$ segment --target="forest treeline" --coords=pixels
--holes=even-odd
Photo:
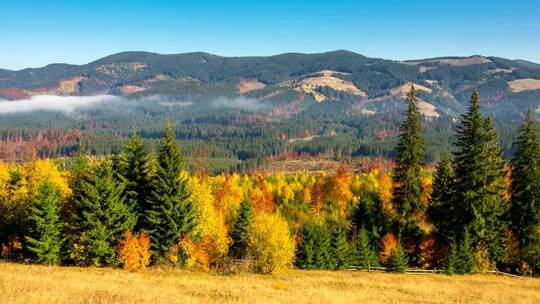
[[[512,160],[505,162],[492,119],[481,116],[477,91],[473,92],[467,113],[462,116],[457,128],[453,146],[432,171],[426,167],[425,121],[418,109],[415,90],[412,86],[395,149],[395,167],[387,172],[380,167],[357,175],[344,165],[334,173],[306,174],[270,174],[259,172],[246,175],[236,173],[211,176],[204,170],[188,173],[184,156],[170,123],[154,154],[135,134],[121,153],[105,158],[88,157],[81,153],[68,161],[36,160],[22,164],[0,164],[0,228],[1,258],[10,261],[88,266],[120,266],[130,270],[143,269],[150,265],[203,269],[222,269],[232,261],[241,260],[254,272],[270,273],[294,266],[306,269],[343,269],[352,265],[365,267],[383,265],[402,273],[407,267],[444,268],[450,273],[469,273],[497,269],[526,274],[540,272],[540,143],[531,110],[520,130]]]

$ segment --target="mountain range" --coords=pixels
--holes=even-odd
[[[15,100],[29,98],[36,95],[87,95],[108,94],[132,97],[159,95],[175,102],[193,102],[221,96],[231,97],[243,96],[272,104],[285,104],[295,100],[310,100],[320,104],[345,99],[354,101],[349,111],[356,111],[364,115],[372,115],[379,112],[396,111],[411,84],[415,84],[421,100],[420,108],[427,117],[435,118],[444,115],[455,116],[464,111],[468,99],[473,89],[478,89],[485,111],[497,117],[513,118],[520,117],[528,106],[540,111],[540,64],[526,61],[476,55],[468,57],[445,57],[416,60],[399,61],[370,58],[352,52],[341,51],[313,54],[289,53],[265,57],[223,57],[202,52],[166,55],[146,52],[124,52],[105,57],[84,65],[53,64],[40,68],[30,68],[17,71],[0,70],[0,99]]]
[[[171,121],[188,157],[205,154],[214,172],[230,169],[241,170],[260,167],[269,160],[296,157],[318,157],[338,159],[367,156],[393,157],[395,143],[405,106],[404,100],[412,85],[416,88],[420,110],[424,115],[427,161],[436,161],[452,142],[459,116],[466,111],[471,93],[475,88],[479,91],[482,111],[493,118],[506,156],[511,155],[515,132],[529,107],[534,109],[537,118],[540,114],[540,65],[532,62],[477,55],[466,57],[447,57],[400,61],[370,58],[348,51],[336,51],[316,54],[289,53],[265,57],[223,57],[201,52],[167,55],[144,52],[125,52],[112,55],[84,65],[53,64],[40,68],[30,68],[17,71],[0,70],[0,159],[16,160],[32,158],[35,152],[46,157],[72,155],[78,150],[81,137],[87,153],[108,154],[120,151],[127,138],[136,130],[151,147],[155,147],[167,121]]]

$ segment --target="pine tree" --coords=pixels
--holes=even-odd
[[[124,192],[124,184],[115,179],[111,164],[107,161],[103,161],[82,179],[74,195],[75,210],[74,229],[78,235],[72,249],[73,258],[78,264],[100,266],[117,264],[116,251],[118,244],[126,230],[131,230],[135,224],[136,218],[125,201]]]
[[[455,273],[456,273],[458,264],[459,262],[458,250],[457,246],[455,242],[453,242],[450,249],[447,259],[444,265],[447,274],[451,275]]]
[[[540,211],[540,142],[538,138],[538,130],[535,124],[532,111],[529,109],[526,120],[519,130],[519,136],[514,145],[517,149],[511,162],[512,172],[512,177],[511,190],[512,196],[510,214],[512,225],[514,229],[518,234],[521,246],[526,247],[530,235],[529,231],[531,226],[538,225],[538,215]]]
[[[407,97],[408,108],[405,114],[405,119],[400,128],[400,133],[396,150],[397,155],[396,160],[396,167],[394,171],[394,180],[396,184],[394,191],[394,205],[399,215],[399,230],[408,229],[413,229],[416,225],[416,219],[415,215],[419,212],[424,211],[424,206],[421,201],[423,193],[421,182],[421,173],[425,152],[422,122],[422,116],[417,105],[418,101],[415,88],[411,85],[411,90]]]
[[[247,234],[253,217],[252,204],[248,199],[244,199],[241,203],[238,212],[237,220],[236,221],[231,232],[231,237],[233,242],[230,248],[231,255],[239,258],[244,258],[247,252]]]
[[[332,267],[332,236],[326,226],[320,223],[315,231],[315,245],[314,262],[315,268],[322,269],[328,269]]]
[[[468,229],[466,229],[463,235],[463,239],[459,247],[459,250],[457,254],[457,262],[455,267],[456,273],[462,274],[471,273],[474,267],[475,261],[474,250]]]
[[[301,235],[301,241],[298,246],[297,255],[297,265],[304,269],[324,269],[332,267],[332,251],[331,247],[332,237],[324,225],[320,223],[318,219],[316,220],[312,220],[303,225],[300,233]]]
[[[477,245],[482,244],[489,246],[490,253],[495,260],[501,257],[500,246],[502,238],[502,230],[505,226],[503,219],[506,204],[504,200],[505,190],[504,180],[505,176],[504,169],[504,162],[501,156],[501,149],[497,142],[497,135],[493,126],[491,119],[483,119],[480,113],[478,92],[474,91],[471,97],[471,103],[468,113],[463,115],[461,123],[457,129],[456,151],[454,160],[455,180],[451,190],[455,194],[453,201],[455,214],[450,218],[457,219],[456,227],[461,229],[458,238],[463,236],[463,228],[469,227],[473,244]]]
[[[28,244],[28,249],[33,253],[36,262],[51,265],[59,264],[61,257],[61,251],[64,240],[62,236],[63,228],[63,224],[60,217],[60,198],[58,193],[51,182],[45,181],[39,187],[34,201],[34,205],[30,211],[30,218],[31,224],[30,231],[30,235],[26,236],[26,240]]]
[[[151,228],[149,232],[152,242],[153,249],[158,259],[163,257],[168,250],[184,236],[190,235],[194,233],[197,225],[196,212],[195,208],[190,199],[190,194],[187,187],[187,178],[181,174],[185,162],[180,150],[179,146],[175,140],[173,127],[170,122],[166,129],[164,138],[158,150],[156,179],[155,180],[151,197],[149,202],[151,208],[148,212],[147,218]]]
[[[393,249],[391,253],[388,261],[387,266],[392,272],[403,273],[406,271],[408,264],[408,258],[406,254],[405,253],[400,240],[398,240],[397,246]]]
[[[390,229],[391,223],[391,216],[383,208],[378,194],[374,193],[367,193],[359,198],[360,200],[353,212],[351,221],[352,227],[352,235],[358,234],[362,228],[365,228],[374,239],[380,239]]]
[[[350,248],[347,239],[347,229],[345,224],[341,221],[332,221],[327,224],[327,227],[330,226],[332,231],[331,236],[331,252],[332,250],[331,259],[331,268],[336,270],[340,270],[345,268],[350,265]]]
[[[438,236],[444,239],[448,239],[457,234],[457,225],[458,219],[454,218],[456,214],[453,202],[452,186],[454,175],[448,155],[446,153],[438,164],[434,175],[433,190],[427,212],[428,217],[436,226]]]
[[[484,152],[481,156],[484,161],[484,186],[481,192],[482,199],[472,205],[472,221],[470,225],[477,245],[483,245],[488,249],[491,259],[498,262],[506,262],[506,257],[504,243],[505,239],[504,230],[508,225],[506,217],[508,212],[509,206],[505,198],[507,188],[505,184],[506,173],[504,168],[505,162],[502,157],[502,148],[499,146],[497,133],[493,125],[493,120],[489,117],[484,120]]]
[[[367,230],[363,226],[359,232],[355,243],[356,255],[356,260],[355,258],[356,265],[361,267],[366,268],[379,265],[376,251],[374,250]]]
[[[134,211],[138,218],[135,227],[135,232],[142,229],[149,230],[150,228],[145,217],[150,208],[148,205],[150,199],[152,188],[152,183],[151,160],[144,144],[138,135],[134,134],[130,141],[126,144],[124,153],[118,157],[115,163],[115,168],[119,178],[126,184],[125,189],[126,201]]]
[[[523,257],[525,261],[529,264],[535,274],[540,274],[540,213],[537,213],[537,218],[535,224],[529,226],[528,233],[527,242],[523,248]]]
[[[312,269],[316,268],[315,261],[315,253],[318,249],[316,244],[315,227],[309,222],[304,224],[300,232],[301,240],[298,245],[296,263],[300,268],[307,269]]]

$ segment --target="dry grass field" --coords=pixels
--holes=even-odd
[[[228,276],[182,271],[165,271],[149,270],[145,272],[132,273],[122,270],[33,266],[1,263],[0,268],[0,303],[491,303],[540,303],[540,279],[525,278],[521,279],[483,275],[466,276],[402,275],[378,273],[311,271],[294,270],[284,274],[270,276],[247,274]]]

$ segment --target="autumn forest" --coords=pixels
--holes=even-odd
[[[173,124],[169,123],[155,153],[135,133],[120,153],[107,156],[87,156],[82,151],[74,157],[57,159],[35,159],[24,163],[0,163],[0,255],[3,260],[22,263],[111,267],[138,270],[152,266],[191,269],[228,273],[242,271],[273,273],[292,268],[333,270],[382,266],[394,272],[403,272],[408,268],[443,269],[449,274],[479,273],[495,269],[521,275],[539,274],[540,270],[540,144],[535,123],[530,111],[519,132],[512,158],[505,161],[491,117],[481,115],[478,92],[472,93],[468,110],[462,117],[454,133],[453,144],[435,166],[426,166],[425,121],[418,108],[414,85],[409,92],[393,161],[379,161],[358,169],[344,163],[336,171],[315,173],[272,173],[264,172],[208,174],[203,165],[187,164],[182,151],[182,142],[175,137]]]

